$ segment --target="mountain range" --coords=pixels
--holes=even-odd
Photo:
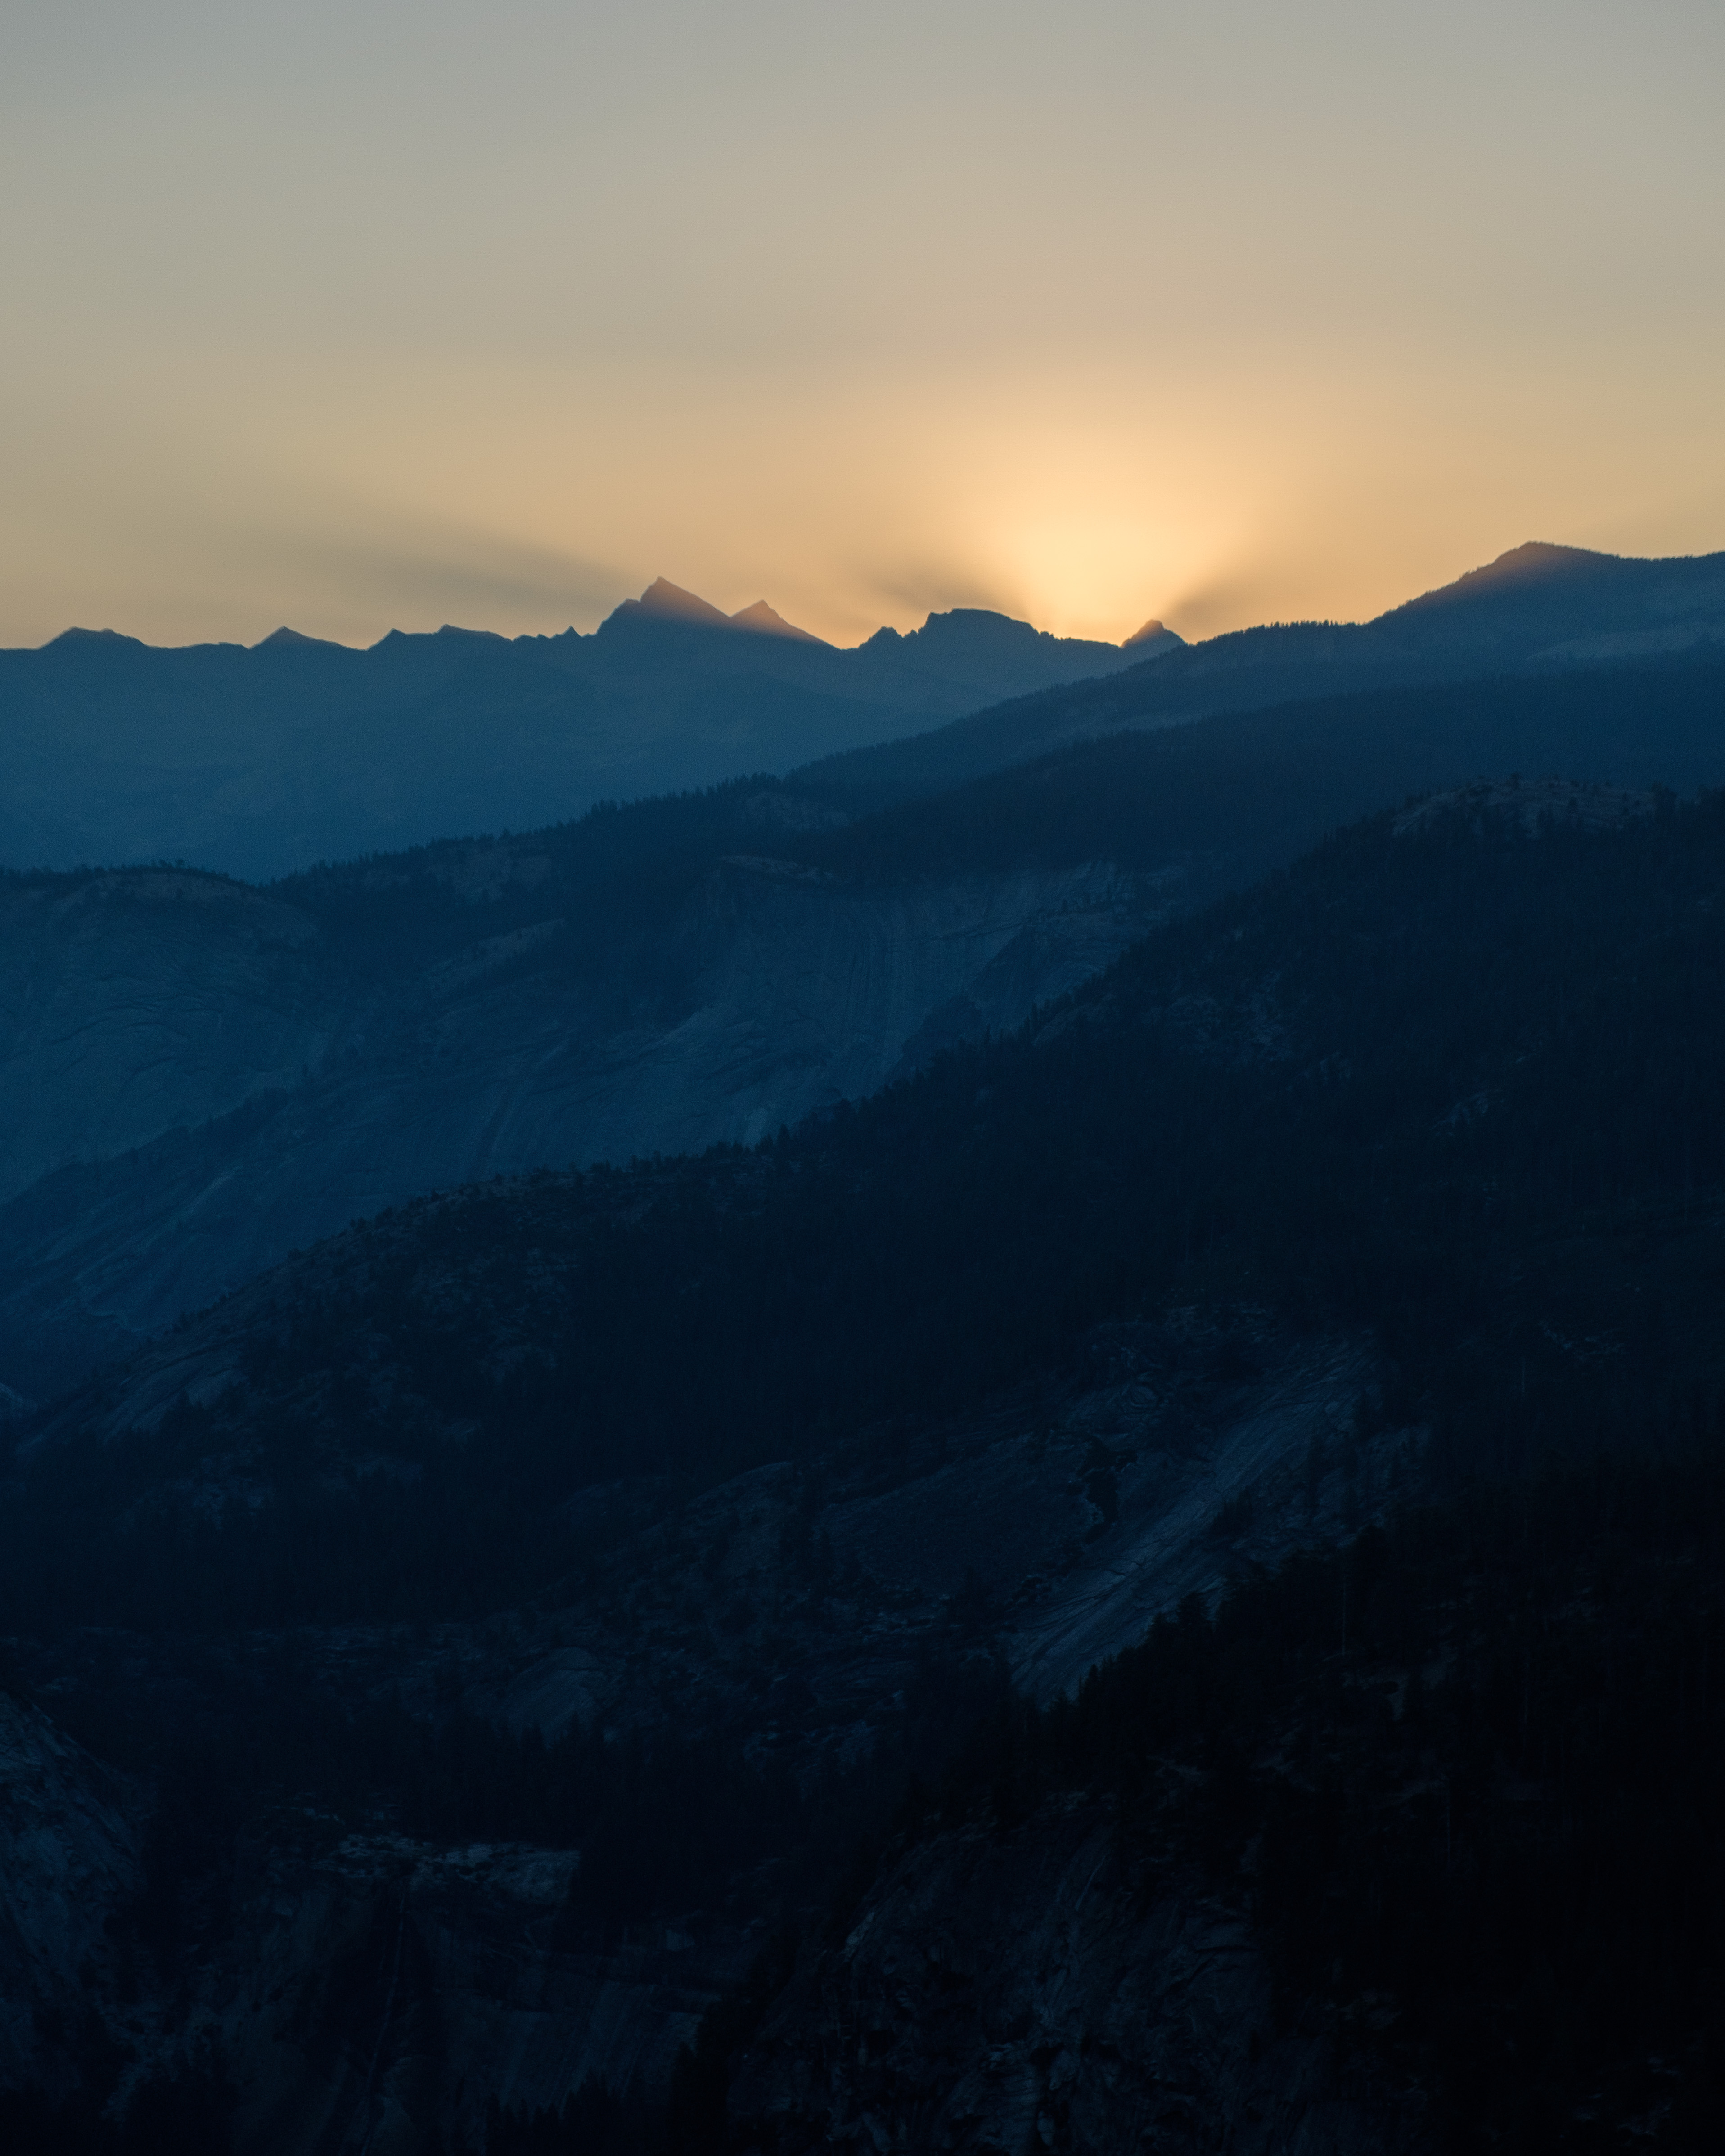
[[[432,840],[254,882],[180,863],[6,871],[0,891],[0,2143],[31,2156],[809,2156],[820,2148],[1401,2152],[1710,2148],[1725,2122],[1725,1871],[1712,1822],[1724,1763],[1724,1046],[1725,557],[1645,563],[1532,547],[1368,624],[1271,627],[1097,665],[998,617],[942,616],[866,663],[902,686],[942,650],[1046,660],[1045,685],[929,725],[899,714],[850,745],[788,721],[781,767],[482,836],[477,808]],[[444,711],[453,788],[487,711],[522,712],[536,644],[445,636],[345,654],[280,636],[255,653],[49,646],[38,684],[112,665],[102,726],[153,678],[155,738],[214,738],[223,681],[275,680],[259,737],[382,740]],[[562,654],[609,696],[794,690],[863,659],[660,586]],[[370,678],[402,701],[318,706]]]
[[[1053,638],[999,614],[969,609],[935,615],[909,636],[885,629],[855,650],[839,650],[787,625],[764,603],[732,619],[661,579],[588,635],[503,637],[449,627],[428,636],[393,633],[364,652],[280,630],[251,649],[225,644],[160,650],[111,632],[72,629],[39,650],[0,651],[0,860],[58,867],[167,859],[253,878],[270,878],[326,860],[477,830],[530,828],[578,815],[596,802],[696,787],[931,726],[1001,698],[1128,665],[1179,640],[1153,624],[1128,647]]]
[[[1645,661],[1725,644],[1725,554],[1642,561],[1532,542],[1364,624],[1306,623],[1255,627],[1168,651],[1120,675],[958,721],[918,739],[855,751],[842,760],[852,792],[886,799],[957,781],[1059,743],[1121,728],[1166,726],[1212,715],[1365,690]]]
[[[934,616],[910,636],[885,629],[851,651],[790,630],[764,602],[732,618],[661,580],[589,634],[506,639],[466,630],[389,636],[364,652],[279,632],[251,650],[228,644],[158,650],[106,632],[70,631],[39,650],[0,652],[0,862],[56,868],[166,860],[263,880],[345,856],[575,818],[593,804],[710,784],[747,771],[781,773],[825,756],[853,755],[846,787],[883,800],[941,787],[1078,737],[1345,690],[1655,657],[1725,638],[1725,556],[1643,562],[1533,544],[1362,625],[1307,624],[1243,631],[1189,646],[1154,622],[1122,646],[1054,638],[997,613],[962,609]]]

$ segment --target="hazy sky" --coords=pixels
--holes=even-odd
[[[661,572],[732,608],[759,598],[841,641],[954,603],[995,604],[1064,632],[1122,636],[1153,613],[1192,634],[1266,618],[1368,614],[1532,536],[1642,553],[1725,548],[1725,11],[1717,0],[1247,0],[877,1],[524,0],[10,0],[0,46],[0,643],[36,643],[74,621],[170,641],[260,636],[280,622],[356,642],[450,620],[508,630],[586,626]]]

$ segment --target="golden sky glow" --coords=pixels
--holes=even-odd
[[[0,107],[0,642],[36,643],[74,621],[169,641],[259,636],[280,623],[356,642],[451,619],[510,631],[588,625],[660,572],[732,609],[758,598],[841,642],[950,604],[995,604],[1065,633],[1122,636],[1153,613],[1192,635],[1266,618],[1366,615],[1531,537],[1645,553],[1725,547],[1724,9],[1682,0],[1455,0],[1444,10],[1385,0],[1068,0],[1068,5],[645,0],[638,4],[279,0],[26,0],[9,16]]]

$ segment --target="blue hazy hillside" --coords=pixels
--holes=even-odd
[[[793,629],[762,603],[731,618],[662,580],[589,634],[504,637],[447,627],[432,635],[389,634],[363,652],[280,630],[253,648],[222,644],[161,649],[107,631],[70,630],[40,649],[0,652],[0,863],[51,867],[167,859],[260,879],[316,861],[479,829],[533,826],[580,814],[598,799],[637,797],[709,783],[743,770],[773,769],[937,725],[999,700],[1124,667],[1179,639],[1158,629],[1125,646],[1055,638],[997,613],[957,609],[906,635],[885,629],[856,650],[840,650]]]

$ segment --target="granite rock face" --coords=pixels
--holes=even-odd
[[[0,2087],[34,2082],[51,2089],[65,2088],[74,2077],[70,2056],[93,1993],[106,1974],[106,1921],[140,1880],[137,1793],[71,1740],[38,1709],[0,1692]]]
[[[555,2106],[586,2080],[662,2087],[720,1984],[742,1973],[747,1946],[733,1935],[696,1942],[663,1926],[644,1928],[612,1953],[570,1951],[551,1942],[578,1856],[574,1851],[486,1845],[437,1848],[388,1834],[352,1835],[322,1851],[265,1850],[239,1887],[234,1926],[175,2001],[157,1991],[121,2025],[140,2057],[159,2076],[214,2060],[234,2098],[234,2145],[241,2151],[369,2148],[411,2156],[440,2148],[482,2148],[487,2100],[531,2109]]]
[[[1052,1807],[1009,1835],[977,1830],[945,1835],[907,1851],[877,1885],[842,1946],[818,1957],[783,1995],[752,2048],[732,2096],[743,2144],[758,2149],[988,2153],[1157,2149],[1191,2156],[1227,2150],[1247,2156],[1388,2156],[1430,2147],[1421,2120],[1341,2076],[1321,2035],[1277,2033],[1270,1974],[1242,1914],[1190,1881],[1147,1887],[1122,1864],[1113,1820],[1100,1806]]]
[[[651,962],[669,985],[631,1009],[565,964],[556,916],[369,978],[355,978],[304,910],[243,886],[159,871],[123,872],[11,895],[0,968],[5,1018],[0,1106],[12,1118],[0,1162],[5,1259],[0,1268],[0,1380],[36,1399],[351,1219],[431,1190],[518,1172],[752,1142],[914,1069],[953,1040],[1009,1027],[1102,968],[1168,911],[1180,879],[1127,873],[1107,865],[860,886],[793,862],[757,855],[718,861],[656,940]]]
[[[289,1086],[328,1051],[336,1012],[327,985],[319,983],[316,925],[300,910],[243,885],[163,869],[16,886],[0,893],[0,1201],[12,1198],[57,1166],[111,1158],[174,1128],[227,1112],[254,1094]]]

